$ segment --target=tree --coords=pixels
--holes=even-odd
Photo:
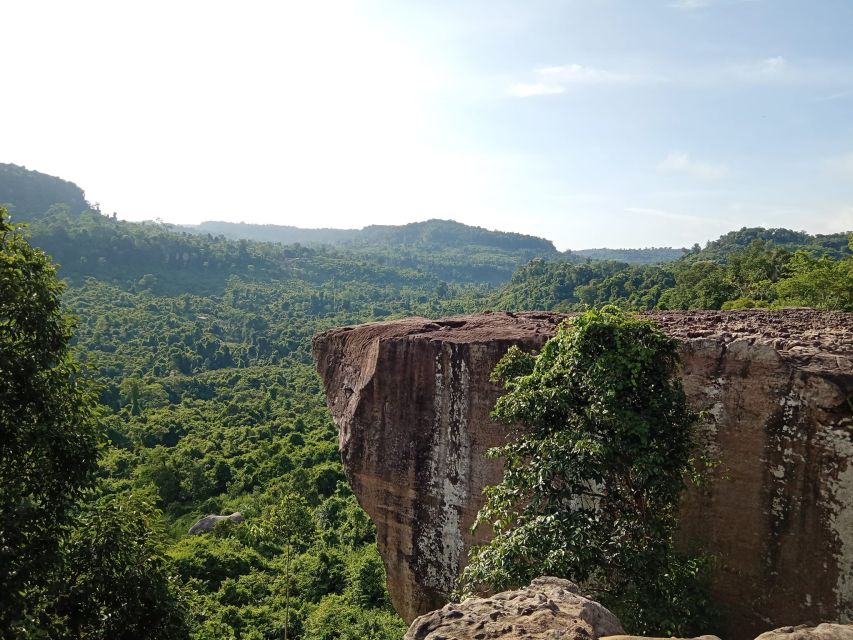
[[[160,514],[149,503],[135,495],[125,494],[84,502],[74,515],[74,526],[64,545],[64,568],[51,609],[51,615],[60,623],[50,637],[95,640],[107,639],[114,640],[177,640],[189,637],[184,612],[174,579],[169,576],[163,551],[163,535],[158,522]]]
[[[787,266],[788,277],[777,282],[776,287],[780,306],[808,306],[823,309],[852,311],[853,307],[853,256],[848,256],[838,261],[826,256],[815,256],[805,251],[797,251]],[[850,235],[850,246],[853,251],[853,234]]]
[[[285,552],[285,578],[286,582],[285,599],[285,616],[284,639],[287,640],[290,608],[291,557],[295,546],[303,551],[315,530],[312,514],[304,497],[289,491],[284,491],[275,496],[274,502],[266,513],[264,518],[258,528],[258,536],[262,539],[283,547]]]
[[[489,455],[504,458],[503,482],[486,490],[486,501],[477,523],[491,525],[495,535],[491,543],[474,548],[462,581],[468,591],[487,585],[496,589],[517,587],[540,575],[562,576],[583,583],[586,590],[613,607],[636,632],[681,633],[702,600],[691,581],[699,566],[676,557],[671,545],[679,497],[689,465],[694,419],[677,376],[678,357],[676,343],[648,321],[634,318],[610,306],[578,316],[563,325],[536,357],[513,347],[494,369],[493,380],[503,383],[508,392],[498,400],[493,415],[510,426],[511,438],[507,444],[492,450]]]
[[[69,349],[72,323],[60,306],[63,288],[47,255],[29,245],[20,227],[10,224],[6,211],[0,207],[0,426],[0,591],[4,599],[0,611],[0,629],[18,627],[38,613],[39,596],[55,567],[69,507],[89,482],[96,465],[98,437],[92,393],[79,374]]]

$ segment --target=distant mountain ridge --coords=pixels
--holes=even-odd
[[[356,250],[366,249],[376,244],[390,244],[423,248],[432,247],[443,249],[459,246],[468,247],[472,245],[507,251],[530,251],[537,257],[582,262],[586,260],[615,260],[635,264],[647,264],[672,261],[683,256],[687,249],[664,247],[625,249],[596,248],[559,252],[550,240],[536,236],[512,232],[507,232],[466,225],[452,220],[431,219],[402,225],[370,225],[361,229],[303,228],[287,225],[262,224],[207,221],[197,225],[182,225],[181,229],[194,233],[208,233],[229,238],[273,242],[285,244],[330,245]]]
[[[451,220],[430,219],[422,222],[415,222],[402,225],[370,225],[360,229],[344,229],[326,228],[312,229],[283,225],[218,222],[210,221],[195,225],[184,225],[184,229],[191,232],[221,235],[233,239],[242,239],[283,243],[342,245],[355,248],[382,243],[409,246],[439,246],[443,248],[473,245],[508,251],[533,251],[540,255],[557,255],[558,252],[551,241],[535,236],[511,232],[497,231],[467,225]]]

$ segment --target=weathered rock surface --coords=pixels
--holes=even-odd
[[[212,530],[218,522],[228,520],[236,522],[240,522],[244,521],[244,518],[240,512],[236,512],[229,515],[208,515],[200,519],[189,529],[188,533],[191,535],[201,534]]]
[[[703,488],[690,490],[683,503],[679,539],[683,547],[701,549],[719,557],[713,593],[723,608],[726,638],[751,638],[771,625],[795,624],[807,620],[849,620],[853,615],[853,314],[792,310],[780,312],[665,312],[649,314],[666,332],[682,341],[683,379],[688,398],[703,414],[701,426],[705,449],[720,462]],[[490,371],[510,345],[536,350],[551,336],[564,316],[546,313],[492,313],[433,321],[417,318],[331,330],[315,337],[314,354],[339,431],[344,467],[359,501],[375,522],[394,607],[408,621],[445,603],[472,544],[485,541],[488,530],[469,531],[482,502],[482,488],[501,479],[501,462],[484,458],[486,449],[504,442],[505,430],[488,416],[501,389],[489,382]]]
[[[543,639],[587,640],[624,633],[622,626],[614,614],[600,604],[579,594],[577,585],[567,580],[549,577],[536,578],[527,588],[499,593],[487,598],[470,598],[461,603],[451,603],[441,609],[416,618],[403,640],[488,640],[492,639],[513,640],[517,639],[532,640]]]
[[[664,637],[657,638],[645,636],[621,635],[615,635],[599,639],[602,640],[721,640],[718,636],[710,635],[704,635],[691,638],[662,638]]]
[[[755,640],[853,640],[853,625],[845,624],[836,624],[824,623],[813,627],[805,625],[783,627],[772,631],[766,632],[758,636]]]

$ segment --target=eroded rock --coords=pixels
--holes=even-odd
[[[499,593],[487,598],[470,598],[461,603],[451,603],[441,609],[416,618],[403,640],[488,640],[492,639],[511,640],[521,639],[528,640],[550,639],[579,640],[593,640],[599,637],[625,633],[617,617],[602,605],[579,594],[577,585],[569,581],[551,577],[543,577],[533,580],[527,588]]]
[[[705,451],[719,463],[701,488],[692,488],[682,505],[679,541],[683,547],[701,549],[719,558],[712,594],[722,607],[726,625],[722,636],[734,639],[752,638],[770,625],[853,617],[853,350],[853,314],[793,310],[778,312],[665,312],[649,314],[666,332],[682,341],[683,382],[691,404],[704,413],[700,427]],[[485,450],[504,442],[505,430],[488,416],[501,390],[488,380],[492,368],[511,345],[533,350],[541,347],[565,316],[548,313],[491,313],[433,321],[416,318],[332,330],[314,337],[314,354],[339,431],[344,467],[358,499],[378,527],[377,542],[388,573],[389,590],[396,609],[407,621],[443,605],[465,563],[469,546],[487,540],[487,530],[469,531],[483,500],[482,489],[501,480],[501,461],[486,459]]]
[[[824,623],[816,626],[801,625],[784,627],[761,634],[754,640],[853,640],[853,625],[847,624],[840,624]]]

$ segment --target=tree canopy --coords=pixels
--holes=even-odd
[[[68,511],[90,481],[96,467],[98,434],[92,397],[69,351],[72,323],[61,307],[63,287],[47,254],[30,246],[20,228],[11,224],[5,209],[0,208],[0,425],[0,590],[6,603],[0,610],[0,629],[22,623],[36,613],[38,597],[54,571]]]

